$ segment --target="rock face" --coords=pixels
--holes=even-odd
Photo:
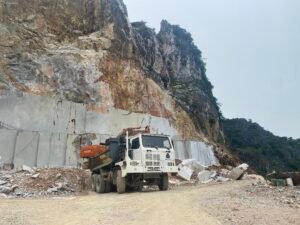
[[[202,59],[201,52],[194,44],[191,36],[186,30],[163,21],[158,34],[141,22],[129,23],[126,7],[121,0],[67,0],[63,1],[43,0],[0,0],[0,115],[0,127],[25,131],[46,132],[60,132],[73,135],[88,132],[86,124],[103,124],[104,118],[112,118],[111,125],[117,127],[121,124],[114,124],[114,120],[122,115],[130,115],[138,121],[137,117],[144,118],[140,122],[124,121],[123,127],[135,125],[153,125],[159,132],[163,132],[166,126],[156,122],[158,117],[168,122],[172,136],[177,136],[184,140],[204,141],[209,144],[223,143],[223,135],[219,122],[220,112],[212,91],[212,86],[206,77],[205,64]],[[98,130],[107,135],[110,128],[102,127]],[[66,130],[54,128],[66,123]],[[26,105],[23,99],[34,102]],[[42,118],[54,118],[43,122]],[[37,121],[30,127],[31,120]],[[57,110],[57,118],[52,117]],[[114,114],[116,110],[124,113]],[[15,104],[8,107],[10,101]],[[133,116],[140,114],[145,116]],[[82,122],[78,122],[78,116]],[[29,117],[35,115],[34,119]],[[145,124],[146,119],[149,124]]]
[[[223,138],[220,132],[219,119],[220,112],[217,104],[212,92],[212,86],[206,76],[205,64],[202,59],[201,51],[194,45],[193,40],[190,33],[176,25],[171,25],[165,20],[161,22],[161,31],[157,34],[150,28],[146,27],[145,22],[137,22],[132,24],[138,52],[138,58],[142,66],[143,70],[163,88],[168,90],[178,104],[189,114],[196,126],[197,130],[202,132],[207,136],[216,141],[222,141]]]

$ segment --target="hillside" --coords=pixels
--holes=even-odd
[[[300,171],[300,139],[295,140],[291,138],[283,137],[279,137],[266,130],[258,124],[244,119],[225,119],[223,122],[225,137],[226,135],[226,142],[234,153],[238,155],[241,160],[250,164],[252,168],[262,174],[275,170],[278,171]]]
[[[87,105],[89,111],[107,112],[111,107],[137,113],[146,113],[151,115],[168,119],[179,132],[181,136],[198,139],[203,138],[212,141],[223,141],[222,132],[219,128],[219,110],[212,92],[212,84],[207,80],[205,65],[202,59],[201,51],[195,46],[190,33],[178,26],[171,25],[166,21],[162,21],[161,30],[157,34],[143,23],[129,23],[126,6],[121,0],[81,1],[49,1],[45,0],[35,1],[10,0],[5,2],[0,2],[0,20],[1,24],[0,51],[0,96],[21,96],[27,93],[41,96],[56,97],[60,99]]]
[[[217,152],[219,157],[230,161],[230,156],[223,147],[224,137],[220,124],[220,110],[212,91],[213,87],[207,76],[205,63],[202,57],[202,53],[194,43],[192,36],[189,32],[177,25],[173,25],[165,20],[161,22],[161,28],[157,33],[143,22],[129,22],[127,9],[122,0],[68,0],[62,1],[36,0],[10,0],[0,2],[0,129],[0,144],[7,148],[0,148],[3,163],[21,165],[25,162],[32,166],[50,166],[77,165],[78,157],[79,136],[86,133],[92,134],[94,143],[98,143],[128,127],[150,126],[153,133],[164,133],[177,140],[184,157],[202,158],[198,153],[203,147],[210,156],[212,151]]]

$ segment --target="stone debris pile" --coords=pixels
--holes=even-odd
[[[178,172],[178,176],[183,179],[189,181],[193,178],[196,178],[197,174],[205,170],[208,167],[206,167],[202,165],[197,161],[193,159],[186,159],[188,160],[183,160],[178,166],[179,170]]]
[[[77,169],[59,169],[55,168],[47,169],[38,169],[29,167],[25,165],[19,170],[9,170],[11,171],[0,170],[0,198],[25,198],[30,197],[53,196],[58,196],[74,194],[79,193],[90,190],[90,172],[85,170]]]
[[[298,186],[283,186],[285,187],[276,186],[272,185],[272,182],[265,180],[262,176],[254,175],[248,175],[247,178],[253,180],[252,186],[249,187],[247,191],[253,195],[253,196],[257,196],[264,195],[265,197],[272,198],[279,204],[284,204],[288,205],[292,208],[300,209],[300,187]]]
[[[226,182],[232,180],[238,180],[242,179],[246,176],[247,172],[249,166],[246,164],[242,164],[235,168],[229,167],[231,170],[223,168],[212,168],[201,165],[200,163],[193,159],[182,160],[181,163],[177,166],[179,167],[179,171],[177,176],[181,179],[192,183],[200,183],[204,184],[212,182]],[[171,183],[177,183],[172,180]]]

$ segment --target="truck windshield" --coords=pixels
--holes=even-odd
[[[143,135],[142,138],[142,143],[144,147],[164,148],[170,149],[171,147],[171,145],[168,137],[158,136],[151,136]]]

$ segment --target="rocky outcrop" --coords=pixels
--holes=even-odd
[[[176,103],[186,111],[192,119],[196,126],[197,130],[202,132],[213,140],[222,142],[223,136],[220,130],[220,123],[219,119],[220,113],[216,100],[212,93],[212,86],[206,76],[205,62],[202,59],[202,53],[194,44],[190,33],[176,25],[171,25],[166,21],[162,21],[160,33],[156,34],[154,30],[146,26],[144,22],[139,22],[133,23],[134,34],[138,51],[138,58],[142,66],[143,70],[163,88],[169,91],[171,96],[175,99]]]
[[[43,96],[43,105],[51,105],[52,99],[58,104],[63,101],[81,104],[88,113],[106,115],[118,110],[136,115],[141,114],[163,119],[169,122],[169,126],[177,131],[171,133],[185,140],[204,141],[211,144],[223,143],[223,136],[219,121],[220,112],[212,91],[212,86],[206,76],[205,64],[202,59],[201,52],[195,45],[191,36],[186,30],[163,21],[158,34],[142,22],[130,23],[128,19],[126,7],[121,0],[67,0],[63,1],[43,0],[14,0],[0,1],[0,99],[15,98],[12,102],[20,102],[25,95],[27,100],[32,95]],[[9,126],[15,112],[5,118],[6,112],[2,110],[2,117],[0,122]],[[25,130],[22,124],[26,124],[27,131],[31,120],[25,116],[28,121],[12,124],[17,129]],[[37,123],[32,130],[40,132],[48,127],[39,128]],[[134,124],[130,121],[121,125],[127,126]],[[67,123],[73,123],[72,113]],[[90,117],[83,116],[83,120],[90,120]],[[91,123],[90,121],[84,121],[82,124]],[[23,115],[31,114],[30,110]],[[12,111],[16,111],[18,107],[14,107]],[[38,116],[43,119],[43,114]]]

